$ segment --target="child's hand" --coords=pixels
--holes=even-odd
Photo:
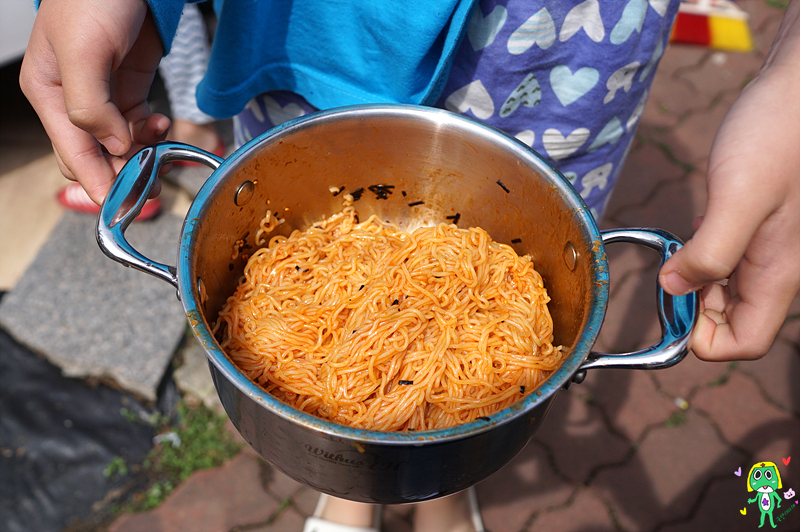
[[[99,204],[104,199],[119,169],[138,146],[162,141],[170,124],[165,116],[152,114],[146,100],[163,51],[161,41],[144,0],[44,0],[41,4],[24,58],[20,78],[21,88],[39,116],[52,142],[61,171],[66,177],[79,181],[92,199]]]
[[[726,116],[713,144],[708,168],[708,203],[705,217],[696,221],[694,237],[664,265],[660,273],[660,283],[670,294],[682,294],[702,287],[701,314],[691,340],[691,348],[699,358],[706,360],[756,359],[767,353],[785,319],[790,305],[800,289],[800,100],[795,92],[800,79],[798,15],[800,3],[795,2],[786,14],[781,32],[762,72],[743,92]],[[717,283],[727,279],[727,287]]]

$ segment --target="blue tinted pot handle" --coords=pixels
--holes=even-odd
[[[99,246],[108,257],[122,264],[150,274],[167,282],[178,288],[178,281],[175,267],[153,261],[144,256],[132,247],[125,238],[124,233],[127,228],[140,212],[145,202],[148,198],[158,177],[160,168],[165,164],[177,161],[187,161],[203,164],[215,170],[219,167],[224,159],[205,151],[186,144],[171,142],[165,142],[160,144],[142,149],[129,160],[120,172],[111,190],[101,208],[98,218],[96,235]]]
[[[591,352],[575,376],[575,381],[580,382],[585,374],[584,370],[596,368],[659,369],[669,367],[681,361],[688,352],[688,342],[699,312],[699,297],[697,293],[692,293],[682,296],[670,296],[657,284],[657,308],[662,330],[662,338],[658,343],[642,350],[627,353],[611,354]],[[682,245],[679,239],[665,231],[654,229],[631,228],[611,230],[602,232],[604,244],[620,242],[637,243],[659,251],[662,266]]]

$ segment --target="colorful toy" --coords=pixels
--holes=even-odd
[[[753,42],[748,23],[749,15],[729,0],[696,0],[681,2],[671,36],[671,42],[700,45],[722,50],[745,52],[752,50]]]
[[[782,485],[779,472],[776,466],[773,462],[761,462],[753,465],[748,476],[747,485],[749,491],[756,491],[760,494],[752,499],[748,499],[747,503],[752,503],[758,501],[759,508],[761,512],[761,516],[759,528],[763,527],[766,515],[769,515],[770,524],[774,529],[776,526],[774,522],[772,513],[776,508],[780,507],[781,499],[777,492],[778,489],[782,489]]]

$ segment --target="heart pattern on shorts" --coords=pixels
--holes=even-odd
[[[606,84],[606,86],[609,91],[602,102],[606,104],[612,101],[619,89],[623,89],[626,93],[630,91],[633,81],[634,76],[640,65],[640,62],[633,62],[622,67],[613,73],[609,78]]]
[[[492,98],[479,78],[453,92],[445,101],[445,107],[452,112],[465,113],[471,110],[475,117],[481,119],[487,119],[494,114],[494,104]]]
[[[604,145],[616,143],[624,132],[621,121],[615,116],[602,128],[600,132],[590,146],[587,151],[592,152]]]
[[[609,177],[613,168],[613,164],[609,162],[602,165],[590,171],[582,178],[581,183],[583,188],[580,195],[584,198],[587,198],[594,188],[604,189],[607,186]]]
[[[511,94],[501,107],[499,117],[507,117],[512,113],[521,105],[528,107],[533,107],[539,104],[541,100],[541,89],[537,79],[532,73],[529,73]]]
[[[278,101],[264,94],[263,99],[265,104],[267,115],[274,126],[276,126],[287,121],[304,115],[305,111],[296,103],[290,103],[284,106],[281,106]]]
[[[626,41],[634,31],[641,33],[648,5],[646,0],[630,0],[624,9],[620,19],[614,27],[610,36],[610,41],[614,44],[620,44]]]
[[[515,137],[516,138],[531,148],[535,140],[535,133],[531,130],[525,130],[516,134]]]
[[[648,0],[649,5],[663,18],[666,14],[670,0]]]
[[[571,104],[591,90],[595,86],[599,79],[599,73],[596,69],[589,67],[585,67],[578,69],[574,74],[570,70],[568,66],[563,65],[552,68],[550,75],[550,84],[553,91],[560,102],[565,106]]]
[[[467,29],[467,36],[474,51],[478,51],[485,48],[493,43],[497,35],[507,20],[507,11],[505,7],[498,5],[484,18],[479,5],[476,5]]]
[[[559,40],[563,42],[568,40],[577,33],[580,29],[584,30],[587,36],[595,42],[601,42],[606,34],[600,14],[600,8],[598,0],[585,0],[584,2],[572,8],[566,16],[559,35]]]
[[[578,128],[565,137],[556,128],[550,128],[545,131],[542,136],[542,140],[545,150],[550,158],[557,160],[563,159],[573,154],[584,144],[590,135],[590,130],[585,128]]]
[[[507,44],[508,52],[514,55],[522,54],[536,44],[543,50],[549,48],[555,40],[556,36],[556,32],[555,25],[551,16],[546,8],[543,8],[528,19],[510,35]]]
[[[644,111],[649,93],[647,90],[638,103],[633,112],[626,123],[626,129],[630,131],[634,128]]]
[[[649,75],[650,71],[654,69],[664,52],[664,38],[659,38],[656,46],[651,57],[648,62],[643,69],[639,77],[639,81],[644,81],[647,76]]]

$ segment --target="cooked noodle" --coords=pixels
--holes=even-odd
[[[532,391],[562,362],[561,348],[552,346],[552,320],[546,306],[549,299],[529,256],[519,257],[510,246],[494,242],[482,228],[461,229],[447,224],[417,229],[411,233],[373,217],[360,224],[352,206],[340,213],[287,237],[275,236],[248,260],[240,286],[222,309],[214,331],[220,330],[223,348],[248,377],[289,405],[328,420],[353,427],[385,431],[438,429],[472,421],[504,409]]]

